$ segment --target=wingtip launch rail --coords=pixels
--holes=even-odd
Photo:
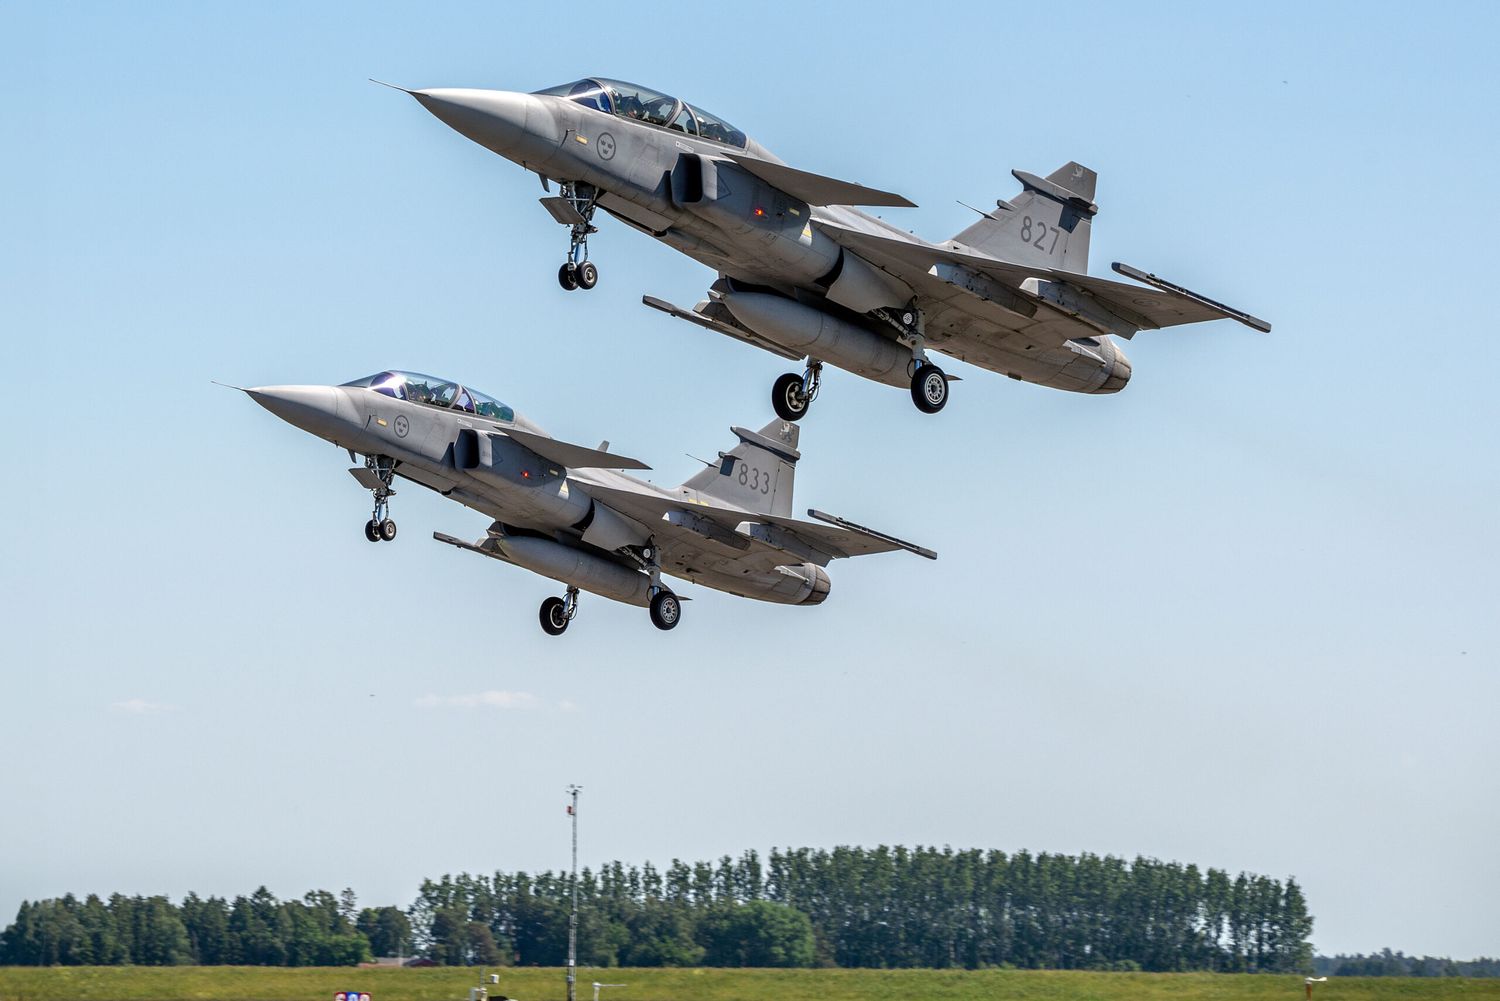
[[[935,551],[855,523],[843,518],[813,509],[807,509],[809,517],[848,531],[867,536],[930,560],[936,560],[938,555]]]
[[[1173,295],[1182,297],[1221,313],[1224,318],[1232,319],[1263,333],[1270,333],[1272,328],[1269,322],[1160,278],[1153,274],[1120,262],[1113,262],[1111,266],[1114,272]]]

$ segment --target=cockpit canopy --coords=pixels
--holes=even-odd
[[[365,388],[393,398],[444,409],[460,410],[484,418],[506,422],[514,422],[514,409],[488,396],[453,382],[416,373],[396,371],[385,371],[368,377],[343,384],[348,387]]]
[[[535,92],[540,95],[559,96],[599,111],[637,120],[734,147],[745,148],[747,144],[746,134],[730,125],[717,116],[677,99],[634,84],[597,78],[591,78]]]

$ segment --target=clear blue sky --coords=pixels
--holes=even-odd
[[[911,843],[1152,856],[1298,878],[1310,894],[1317,949],[1500,954],[1500,619],[1494,237],[1497,148],[1495,5],[899,4],[623,6],[574,16],[543,4],[15,4],[0,7],[0,335],[8,384],[0,409],[8,450],[0,525],[0,922],[24,899],[73,893],[356,889],[365,903],[408,903],[423,875],[567,865],[563,786],[584,784],[584,861],[696,858],[776,845]],[[659,634],[641,611],[592,598],[561,642],[542,635],[534,611],[552,583],[431,543],[432,529],[477,537],[485,520],[412,487],[395,498],[402,538],[375,548],[360,535],[369,504],[339,454],[211,383],[339,382],[392,366],[450,375],[508,401],[557,434],[642,456],[673,483],[728,440],[727,425],[763,423],[779,361],[643,308],[642,292],[692,304],[713,275],[612,220],[591,243],[602,284],[586,296],[555,286],[566,235],[537,204],[537,179],[460,138],[403,95],[365,82],[536,89],[595,72],[654,85],[722,114],[797,165],[910,195],[905,225],[935,239],[968,225],[970,205],[1013,194],[1012,166],[1043,173],[1072,158],[1100,171],[1092,271],[1123,259],[1270,319],[1269,337],[1229,323],[1142,334],[1129,347],[1136,376],[1118,398],[1066,396],[967,368],[942,416],[922,417],[902,393],[834,372],[804,433],[797,499],[933,546],[936,564],[899,554],[836,564],[827,605],[784,609],[695,590],[681,629]]]

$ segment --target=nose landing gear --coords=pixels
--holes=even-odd
[[[364,526],[366,540],[373,542],[393,541],[397,534],[397,525],[389,516],[389,498],[397,492],[392,487],[396,462],[388,456],[367,456],[365,468],[351,470],[363,484],[370,488],[374,496],[374,507],[371,519]]]
[[[591,224],[597,206],[598,190],[591,185],[577,182],[565,182],[561,185],[562,201],[550,199],[556,206],[554,217],[570,226],[570,244],[567,259],[558,271],[559,284],[564,290],[592,289],[598,282],[598,268],[588,260],[588,236],[599,231]]]

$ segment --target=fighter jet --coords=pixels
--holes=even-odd
[[[365,458],[348,472],[374,495],[374,510],[363,531],[370,542],[393,541],[398,531],[389,509],[397,477],[422,485],[494,519],[484,536],[473,543],[435,532],[438,541],[527,569],[565,584],[564,596],[547,598],[540,606],[541,627],[552,636],[564,633],[577,611],[580,590],[649,609],[651,621],[663,631],[680,622],[682,600],[662,580],[666,575],[749,598],[791,605],[820,605],[831,591],[826,565],[835,558],[902,550],[935,560],[933,551],[819,511],[808,510],[812,523],[790,516],[800,428],[779,419],[756,431],[733,427],[738,443],[678,487],[666,489],[619,472],[650,469],[640,461],[608,451],[608,441],[593,449],[554,438],[500,401],[455,382],[409,372],[387,371],[338,386],[273,386],[243,391],[282,420]]]
[[[818,394],[825,363],[909,391],[918,409],[935,414],[947,403],[950,379],[931,359],[938,352],[1015,379],[1073,392],[1107,395],[1125,388],[1132,369],[1116,338],[1130,339],[1140,330],[1225,318],[1268,332],[1267,322],[1136,268],[1116,262],[1112,270],[1145,286],[1086,275],[1097,173],[1073,161],[1045,176],[1012,170],[1022,189],[946,242],[929,243],[852,206],[916,207],[901,195],[791,167],[715,113],[643,86],[591,77],[531,94],[479,89],[406,90],[427,110],[462,135],[539,175],[545,192],[555,180],[561,193],[540,199],[553,218],[569,228],[569,251],[557,277],[564,289],[594,288],[600,273],[587,252],[598,208],[719,272],[706,298],[690,310],[647,295],[644,304],[804,365],[776,380],[771,401],[783,420],[799,420]]]

